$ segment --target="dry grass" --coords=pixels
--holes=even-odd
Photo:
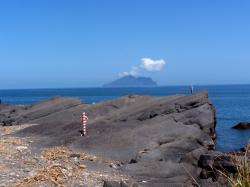
[[[6,164],[2,163],[0,163],[0,171],[3,171],[7,169],[8,168]]]
[[[3,138],[0,142],[5,144],[14,145],[23,145],[26,143],[24,141],[18,138],[11,137],[7,137],[9,138],[4,139]]]
[[[250,187],[250,144],[248,144],[245,154],[243,156],[237,155],[236,154],[232,156],[235,163],[235,165],[237,168],[237,172],[235,175],[231,175],[227,173],[224,171],[219,171],[227,180],[231,187]]]
[[[97,157],[94,155],[83,153],[80,154],[80,159],[82,160],[86,160],[84,159],[89,160],[95,161],[96,159],[97,161]]]
[[[50,148],[46,149],[42,152],[42,156],[46,159],[52,161],[66,159],[68,158],[70,154],[70,150],[68,148],[64,147],[53,147],[55,148]]]
[[[22,186],[37,186],[40,184],[45,185],[49,185],[53,184],[56,186],[60,187],[69,186],[68,181],[78,181],[83,180],[81,175],[83,170],[92,176],[101,179],[99,180],[110,179],[111,175],[100,172],[93,171],[95,172],[88,171],[86,166],[79,161],[87,159],[90,160],[101,160],[94,155],[83,153],[74,153],[66,147],[55,147],[46,149],[42,151],[41,155],[43,159],[44,163],[42,165],[38,164],[32,168],[39,168],[34,171],[36,172],[32,171],[32,175],[25,178],[16,180],[15,182],[8,185],[9,186],[17,187]],[[24,159],[23,164],[33,165],[35,163]],[[120,180],[122,176],[115,176],[114,174],[113,178]],[[74,154],[78,160],[72,159]]]
[[[14,131],[10,128],[8,127],[2,127],[1,129],[1,133],[4,135],[10,134]]]
[[[21,180],[18,180],[13,184],[10,186],[28,186],[36,184],[43,181],[50,182],[54,183],[55,185],[60,187],[64,187],[65,182],[71,177],[72,177],[77,173],[86,168],[86,166],[84,165],[80,165],[77,167],[72,168],[71,170],[66,170],[68,169],[64,166],[57,164],[59,165],[51,165],[47,167],[37,171],[35,175],[31,176]]]
[[[42,151],[42,156],[46,159],[51,161],[60,160],[64,160],[69,159],[71,154],[72,154],[72,151],[66,147],[55,147],[53,148],[49,148]],[[98,159],[95,155],[84,153],[80,153],[80,159],[83,160],[90,160],[94,161]]]
[[[16,155],[20,153],[21,152],[17,150],[15,146],[20,145],[28,145],[25,142],[20,139],[11,137],[7,137],[9,138],[1,139],[0,142],[0,153],[3,154],[10,156],[12,156]],[[15,147],[12,147],[13,146]]]
[[[71,153],[71,152],[68,148],[64,147],[56,147],[52,148],[49,148],[42,151],[42,157],[48,161],[59,161],[62,163],[60,164],[53,164],[43,168],[43,169],[37,171],[35,175],[31,176],[21,180],[17,180],[12,186],[30,186],[43,181],[50,182],[54,183],[56,186],[63,187],[66,181],[71,177],[75,177],[77,173],[78,173],[82,170],[87,168],[85,165],[81,164],[76,165],[73,167],[68,167],[66,166],[70,165],[69,160]]]
[[[43,181],[49,181],[53,183],[58,186],[62,187],[65,185],[63,185],[67,179],[68,178],[64,171],[62,170],[65,168],[60,165],[50,165],[52,166],[48,166],[48,167],[38,171],[34,176],[29,177],[22,180],[18,180],[13,186],[26,186],[30,185]]]
[[[32,167],[36,166],[36,162],[31,160],[22,160],[19,162],[22,167],[28,167],[26,166],[31,167]]]

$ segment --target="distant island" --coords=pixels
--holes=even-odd
[[[158,84],[149,77],[136,77],[129,75],[130,76],[125,76],[114,81],[107,84],[104,84],[103,87],[154,87]]]

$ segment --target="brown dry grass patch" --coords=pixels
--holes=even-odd
[[[71,177],[74,177],[75,174],[86,168],[86,166],[84,165],[80,165],[77,167],[72,168],[71,170],[66,170],[68,169],[64,166],[60,165],[51,165],[47,167],[37,171],[37,174],[34,175],[21,180],[17,180],[12,186],[30,186],[43,181],[50,182],[54,183],[55,185],[60,187],[64,187],[65,182]]]
[[[8,157],[14,156],[21,153],[20,152],[20,151],[16,149],[15,145],[16,146],[20,145],[23,146],[27,146],[27,143],[21,139],[13,137],[7,137],[9,138],[0,139],[0,154],[4,154],[10,156]]]
[[[97,160],[97,157],[94,155],[89,154],[85,153],[81,153],[80,155],[80,159],[85,160],[90,160],[94,161]]]
[[[1,130],[2,131],[4,135],[10,134],[14,131],[13,130],[7,127],[2,127]]]
[[[0,171],[6,171],[4,170],[8,169],[7,165],[3,163],[0,163]]]
[[[4,144],[15,145],[23,145],[26,143],[22,140],[17,138],[11,137],[7,137],[9,138],[4,139],[3,138],[0,142]]]
[[[42,156],[46,159],[51,161],[60,160],[64,160],[70,158],[70,156],[72,153],[72,151],[66,147],[52,147],[54,148],[49,148],[42,151]],[[85,153],[80,153],[80,159],[83,160],[93,160],[93,161],[97,159],[98,158],[94,155]]]
[[[34,176],[29,177],[22,180],[18,180],[13,186],[26,186],[34,184],[40,182],[45,181],[49,181],[57,185],[58,186],[62,187],[65,185],[63,185],[67,179],[68,178],[65,172],[63,171],[64,167],[60,165],[52,165],[38,171]]]
[[[64,147],[53,147],[55,148],[50,148],[46,149],[43,151],[42,152],[42,156],[46,159],[51,161],[60,160],[62,159],[63,160],[68,158],[70,154],[70,150],[68,148]]]
[[[231,157],[232,161],[236,167],[237,168],[237,172],[233,175],[224,170],[219,170],[219,173],[226,178],[230,186],[235,187],[250,187],[250,145],[249,143],[246,147],[246,149],[245,153],[241,152],[231,153],[228,155]]]

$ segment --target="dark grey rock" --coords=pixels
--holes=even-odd
[[[72,154],[71,153],[70,157],[75,158],[80,158],[80,154],[74,154],[76,153]]]
[[[198,160],[198,165],[201,169],[202,168],[209,170],[213,169],[214,159],[214,157],[210,155],[201,155],[199,161]]]
[[[71,98],[62,98],[58,97],[30,106],[27,110],[21,109],[17,110],[10,119],[14,119],[19,123],[34,123],[39,125],[26,128],[18,133],[17,136],[37,135],[37,142],[33,142],[33,146],[40,147],[67,145],[73,150],[81,150],[101,157],[108,160],[114,160],[123,164],[119,169],[120,172],[132,177],[136,180],[151,181],[139,184],[144,186],[175,185],[192,184],[190,174],[198,181],[200,174],[198,165],[198,161],[201,155],[206,155],[209,149],[213,149],[214,146],[213,137],[216,122],[215,117],[215,110],[213,106],[209,101],[207,91],[194,94],[163,97],[135,96],[131,97],[126,96],[114,100],[92,105],[84,105],[79,99]],[[89,120],[87,127],[89,134],[85,137],[81,137],[78,132],[81,128],[80,119],[83,111],[87,113]],[[105,185],[120,185],[119,182],[106,182]],[[202,165],[209,165],[208,161],[203,161]]]
[[[250,123],[246,122],[241,122],[239,123],[231,128],[236,129],[242,130],[249,129],[250,129]]]
[[[242,152],[246,152],[246,148],[245,147],[241,147],[243,148],[240,148],[241,153]]]
[[[228,173],[234,174],[237,172],[237,168],[233,161],[232,162],[231,157],[226,155],[214,153],[215,152],[210,152],[210,153],[205,155],[201,155],[199,160],[198,162],[198,166],[203,169],[202,170],[200,173],[200,179],[207,179],[211,178],[214,181],[218,181],[221,183],[223,183],[223,179],[220,178],[220,171]],[[224,179],[224,183],[226,182]]]
[[[11,121],[11,126],[19,125],[18,124],[18,122],[14,121],[12,123]]]
[[[140,186],[136,183],[130,182],[130,183],[123,181],[118,182],[120,181],[104,181],[104,183],[103,187],[138,187]]]
[[[149,119],[151,119],[159,115],[158,114],[158,113],[154,111],[149,111],[151,112],[146,112],[142,114],[142,115],[138,117],[138,120],[143,121]]]
[[[104,181],[104,183],[103,187],[121,187],[121,186],[120,182],[116,181]]]
[[[228,157],[225,156],[221,157],[215,158],[214,164],[214,168],[218,169],[219,170],[228,172],[234,174],[237,172],[237,168],[233,161],[231,160],[229,156]]]
[[[3,124],[3,126],[13,126],[11,125],[15,124],[15,120],[13,118],[9,118],[7,119],[2,122]]]

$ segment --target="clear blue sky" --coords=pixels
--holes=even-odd
[[[150,76],[161,85],[208,84],[231,84],[250,83],[250,1],[246,0],[187,0],[87,0],[15,0],[0,0],[0,88],[40,88],[63,87],[86,87],[99,86],[117,78],[119,73],[127,71],[133,66],[138,66],[143,58],[164,59],[167,63],[162,71],[154,72],[144,72],[140,75]]]

